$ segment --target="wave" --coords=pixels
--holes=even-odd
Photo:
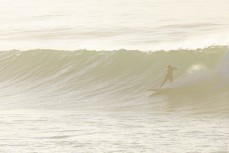
[[[142,106],[147,107],[158,101],[171,102],[168,104],[180,103],[185,104],[196,103],[202,101],[214,101],[214,105],[218,101],[217,105],[224,106],[229,95],[229,73],[227,69],[229,58],[226,46],[214,46],[203,49],[189,50],[182,49],[168,51],[144,52],[131,50],[103,51],[90,51],[86,50],[68,51],[53,50],[41,49],[25,51],[12,50],[0,52],[0,96],[2,103],[2,107],[22,106],[35,107],[51,107],[58,106],[62,108],[67,107],[85,108],[90,106],[97,107],[109,106],[115,108],[128,108],[136,106]],[[174,88],[171,92],[163,93],[149,98],[150,92],[145,89],[158,88],[165,73],[165,69],[168,64],[172,64],[178,67],[174,75],[175,80],[173,84],[166,84],[165,88]],[[220,100],[223,104],[218,104]]]

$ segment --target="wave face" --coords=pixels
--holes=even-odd
[[[125,50],[111,51],[89,51],[85,50],[71,51],[41,50],[18,51],[16,50],[0,52],[0,67],[1,71],[0,76],[0,88],[1,108],[47,108],[71,108],[75,109],[94,108],[130,109],[157,110],[187,108],[191,111],[196,110],[210,110],[223,111],[229,108],[228,100],[229,96],[229,76],[228,65],[229,57],[226,51],[226,47],[215,46],[203,49],[193,50],[176,50],[168,52],[162,51],[152,52],[130,51]],[[166,67],[169,63],[179,67],[174,74],[175,80],[173,84],[166,84],[163,88],[172,88],[172,90],[163,93],[158,92],[151,96],[152,91],[146,89],[158,88],[164,76]]]

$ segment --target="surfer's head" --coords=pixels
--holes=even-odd
[[[171,65],[167,65],[168,68],[171,68],[173,66]]]

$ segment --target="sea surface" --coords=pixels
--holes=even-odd
[[[180,48],[194,48],[205,47],[213,45],[227,45],[229,41],[229,17],[228,13],[229,7],[229,0],[47,0],[35,0],[37,1],[25,0],[0,0],[1,3],[0,8],[0,50],[18,49],[22,50],[35,49],[39,48],[44,49],[53,49],[72,50],[81,49],[100,50],[131,49],[144,51],[164,49],[168,50]]]
[[[216,153],[229,151],[229,135],[228,131],[229,121],[229,105],[228,101],[229,95],[229,73],[228,68],[229,54],[226,47],[216,46],[203,49],[193,50],[182,50],[147,52],[125,50],[109,51],[92,51],[80,50],[74,51],[48,50],[42,49],[23,51],[13,50],[0,52],[0,97],[1,101],[0,110],[0,136],[0,151],[4,153],[48,153],[52,152],[59,153],[68,153],[103,152],[108,153],[159,152],[180,153],[187,152]],[[174,73],[174,83],[164,85],[165,91],[160,92],[148,90],[158,88],[164,76],[165,67],[171,62],[178,68]]]
[[[228,47],[229,35],[229,0],[123,0],[48,0],[20,0],[0,0],[0,116],[0,153],[161,153],[229,153],[229,147],[229,51]],[[174,83],[165,83],[162,90],[151,91],[158,88],[165,74],[168,63],[178,68],[174,71]]]

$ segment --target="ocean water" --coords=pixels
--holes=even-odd
[[[117,0],[113,1],[97,0],[76,1],[72,0],[39,0],[35,1],[23,0],[19,2],[15,0],[0,0],[0,22],[1,26],[0,47],[0,153],[140,153],[229,153],[229,135],[228,131],[229,123],[229,72],[228,67],[229,55],[228,48],[229,32],[228,25],[229,21],[228,8],[229,1],[225,0],[159,0]],[[152,91],[152,89],[158,88],[164,76],[168,63],[176,66],[173,83],[166,83],[161,91]]]
[[[125,50],[111,51],[91,51],[81,50],[75,51],[39,50],[19,51],[15,50],[9,51],[1,51],[0,56],[1,80],[0,87],[1,109],[0,113],[1,131],[0,151],[8,153],[14,152],[45,153],[55,152],[59,153],[70,152],[140,152],[169,152],[173,153],[182,152],[229,152],[228,144],[229,108],[228,97],[229,99],[228,56],[227,47],[216,46],[197,50],[183,50],[147,52]],[[174,75],[175,81],[171,84],[167,84],[163,87],[174,89],[163,92],[155,92],[148,90],[159,86],[164,74],[165,68],[168,63],[172,63],[178,67]]]
[[[228,12],[229,8],[229,4],[228,0],[133,0],[68,0],[39,0],[35,1],[25,0],[21,0],[19,4],[17,0],[1,0],[0,13],[0,22],[1,26],[0,45],[1,50],[17,49],[24,50],[41,48],[52,49],[72,50],[79,49],[102,50],[126,49],[143,50],[147,51],[152,50],[166,49],[167,50],[181,48],[195,48],[204,47],[212,45],[227,45],[229,41],[229,17]]]

